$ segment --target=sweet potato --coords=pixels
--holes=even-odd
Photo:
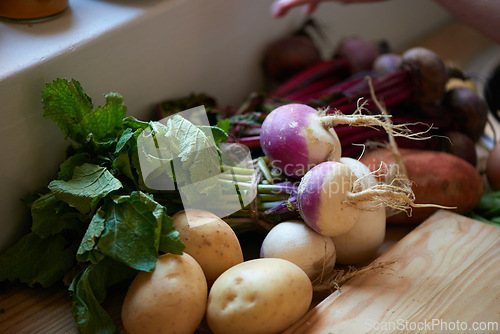
[[[410,149],[400,149],[409,178],[412,182],[412,189],[415,194],[415,203],[428,204],[437,204],[456,208],[451,211],[461,214],[466,214],[475,206],[480,199],[484,191],[484,185],[481,177],[476,168],[463,159],[448,153],[433,151]],[[373,171],[379,169],[381,162],[385,162],[389,166],[396,163],[392,151],[385,149],[377,149],[367,152],[360,160]],[[438,209],[426,207],[428,208],[413,208],[411,216],[401,213],[388,218],[388,223],[397,223],[418,224],[434,213]]]

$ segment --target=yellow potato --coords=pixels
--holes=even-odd
[[[192,334],[202,321],[205,312],[208,292],[207,283],[202,270],[198,263],[189,255],[184,253],[183,255],[166,254],[159,256],[154,272],[140,272],[133,281],[126,295],[122,308],[122,320],[124,328],[128,334],[138,333],[143,334],[153,333],[174,334]]]
[[[236,235],[230,226],[217,216],[209,212],[201,210],[189,209],[189,210],[178,212],[173,217],[173,225],[179,233],[179,237],[185,246],[184,252],[191,255],[201,266],[209,283],[211,283],[223,272],[229,268],[239,263],[243,262],[243,255],[240,243]]]
[[[296,265],[284,259],[272,258],[260,258],[241,263],[227,270],[214,282],[209,294],[206,317],[210,329],[216,334],[279,333],[293,324],[308,311],[312,298],[312,284],[305,272]]]

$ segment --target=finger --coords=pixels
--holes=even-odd
[[[273,2],[271,6],[271,12],[274,17],[281,17],[285,15],[289,10],[295,7],[306,4],[310,2],[310,0],[278,0]]]
[[[319,2],[314,2],[305,6],[305,9],[304,14],[307,16],[309,16],[313,14],[316,10],[319,4]]]

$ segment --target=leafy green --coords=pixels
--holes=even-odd
[[[217,103],[215,98],[206,94],[200,93],[202,94],[191,94],[187,96],[179,98],[167,100],[155,105],[160,118],[164,118],[183,111],[196,107],[203,105],[207,111],[207,112],[211,112],[212,109],[216,107]]]
[[[159,122],[152,122],[151,126],[153,130],[154,138],[154,143],[148,136],[145,140],[151,140],[150,143],[143,141],[150,147],[147,148],[148,158],[157,162],[161,166],[170,166],[169,161],[173,161],[175,173],[175,179],[178,184],[193,183],[213,177],[220,174],[220,164],[218,150],[212,137],[205,134],[204,132],[181,116],[174,115],[163,124]]]
[[[106,168],[91,164],[86,163],[81,166],[75,166],[73,176],[69,181],[59,180],[51,181],[48,187],[53,192],[55,197],[67,203],[82,213],[88,213],[91,209],[91,203],[96,201],[112,192],[121,188],[122,186],[121,182],[112,175]]]
[[[136,272],[125,265],[107,258],[98,263],[89,265],[81,274],[76,276],[69,289],[72,294],[73,302],[72,309],[75,320],[79,327],[81,333],[86,334],[103,333],[107,333],[111,334],[116,332],[117,328],[110,316],[101,305],[105,300],[107,293],[107,288],[116,284],[133,278]]]
[[[219,120],[217,123],[217,128],[221,129],[223,131],[227,134],[229,133],[230,124],[230,120],[228,119],[222,119],[224,120]]]
[[[66,203],[56,198],[52,192],[50,192],[37,199],[31,206],[32,224],[32,231],[43,238],[56,234],[66,229],[81,229],[83,225],[80,221],[85,220],[86,216],[80,214],[70,209]]]
[[[228,138],[227,132],[226,132],[222,129],[218,127],[212,126],[199,126],[199,128],[205,135],[205,136],[209,137],[211,136],[216,144],[223,142],[227,142]]]
[[[55,235],[43,238],[33,233],[24,236],[13,246],[5,251],[0,258],[0,281],[8,280],[13,281],[17,280],[30,286],[34,286],[37,282],[44,287],[48,287],[61,279],[64,275],[73,265],[75,261],[75,252],[76,248],[72,245],[61,235]]]
[[[485,193],[475,207],[470,214],[471,217],[489,224],[500,225],[500,191],[491,191]]]
[[[57,177],[59,180],[68,181],[72,178],[74,171],[74,167],[81,166],[85,163],[90,161],[90,157],[88,153],[78,153],[67,158],[60,166],[60,170]]]
[[[190,185],[220,173],[219,151],[216,144],[226,141],[229,123],[223,121],[216,127],[197,126],[178,115],[174,115],[163,124],[159,122],[146,122],[127,116],[121,95],[114,93],[106,94],[106,105],[94,109],[91,99],[76,80],[57,79],[47,84],[42,93],[44,116],[57,124],[65,137],[71,139],[66,158],[61,164],[56,178],[42,191],[27,198],[24,202],[31,210],[32,232],[24,236],[12,247],[0,254],[0,280],[19,281],[31,286],[38,284],[47,287],[59,281],[69,283],[73,302],[73,315],[82,333],[113,333],[117,329],[111,318],[102,307],[109,287],[132,278],[139,271],[152,271],[160,253],[182,254],[184,247],[169,215],[183,209],[179,191],[163,191],[146,187],[141,162],[142,147],[138,141],[149,139],[153,153],[147,159],[165,162],[175,167],[175,181]],[[218,192],[213,189],[192,188],[196,190],[217,199]],[[177,108],[185,103],[193,103],[192,99],[175,104]],[[200,97],[203,101],[211,103],[210,98]],[[172,115],[175,110],[165,111]]]
[[[88,141],[90,134],[100,141],[106,141],[115,137],[122,130],[123,126],[122,121],[126,114],[126,108],[123,104],[123,98],[118,94],[112,93],[105,95],[106,99],[106,105],[102,107],[98,107],[93,111],[93,106],[91,98],[85,93],[80,84],[75,80],[68,81],[63,79],[58,79],[48,84],[42,93],[42,100],[44,107],[44,117],[53,120],[61,129],[64,135],[79,143],[84,143]]]

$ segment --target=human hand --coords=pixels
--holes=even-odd
[[[304,6],[304,11],[305,15],[309,15],[313,13],[321,2],[326,1],[333,1],[340,2],[345,4],[354,3],[364,3],[385,1],[387,0],[275,0],[271,6],[271,12],[273,16],[277,18],[285,15],[292,8],[300,6]]]

